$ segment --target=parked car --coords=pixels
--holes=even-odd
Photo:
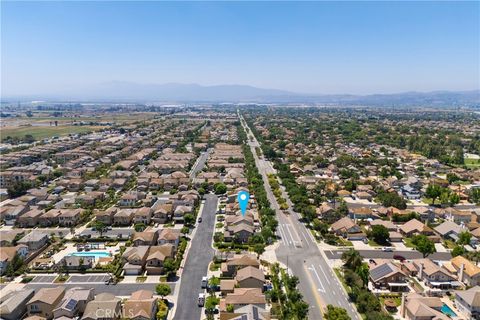
[[[405,261],[406,260],[405,257],[404,257],[400,255],[395,255],[394,254],[393,259],[401,261]]]
[[[389,247],[383,247],[382,250],[384,252],[393,252],[393,248]]]
[[[205,302],[205,294],[203,293],[199,293],[198,298],[198,305],[199,307],[203,307]]]
[[[203,276],[205,277],[202,277],[201,288],[205,289],[206,288],[208,287],[208,280],[209,280],[207,276]]]
[[[202,221],[202,217],[199,217],[198,219],[198,223],[201,223]]]

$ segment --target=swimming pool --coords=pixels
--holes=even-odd
[[[96,260],[102,257],[107,257],[111,256],[109,252],[105,251],[87,251],[85,252],[77,252],[71,253],[68,255],[73,256],[85,257],[88,256],[94,256]]]
[[[443,304],[441,308],[441,312],[446,315],[451,317],[455,317],[457,316],[456,314],[448,305],[444,304]]]

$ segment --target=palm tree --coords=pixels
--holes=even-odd
[[[349,269],[354,270],[356,270],[362,263],[362,258],[358,251],[352,248],[350,248],[350,249],[342,254],[342,261],[344,262],[344,266]]]

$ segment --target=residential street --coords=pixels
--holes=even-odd
[[[280,210],[269,184],[268,185],[267,173],[273,173],[273,168],[268,162],[258,157],[255,151],[255,146],[259,146],[255,138],[254,141],[249,141],[250,146],[260,173],[262,174],[268,198],[272,206],[277,212],[277,217],[279,224],[277,234],[281,239],[280,245],[276,251],[277,259],[288,266],[289,272],[299,277],[300,282],[299,288],[305,299],[310,304],[309,319],[322,319],[322,308],[329,304],[340,306],[346,309],[352,319],[360,319],[357,312],[349,301],[345,291],[329,266],[325,256],[320,251],[315,241],[310,233],[300,221],[298,214],[290,210],[291,214],[287,216]],[[250,128],[246,127],[247,133],[251,134]]]
[[[213,260],[214,251],[211,245],[213,234],[218,197],[212,194],[205,195],[206,200],[201,215],[203,221],[197,225],[196,231],[194,237],[191,241],[191,245],[184,267],[181,277],[180,290],[178,296],[178,300],[174,318],[178,320],[198,320],[201,316],[201,309],[197,304],[198,294],[205,291],[201,287],[201,278],[207,274],[208,264]]]
[[[206,161],[211,150],[209,149],[206,151],[201,153],[197,160],[193,166],[189,174],[189,175],[191,179],[195,178],[196,174],[202,170],[205,165]]]

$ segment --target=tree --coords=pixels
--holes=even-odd
[[[463,165],[464,163],[464,153],[462,148],[461,147],[457,147],[455,151],[453,156],[452,161],[454,164]]]
[[[323,235],[327,233],[328,231],[328,224],[327,224],[323,222],[317,218],[316,218],[314,219],[313,220],[313,229],[320,232]]]
[[[166,276],[171,276],[176,270],[175,261],[171,258],[166,258],[163,264],[163,266],[164,272],[168,275]]]
[[[470,244],[471,239],[472,235],[467,231],[462,231],[464,232],[459,233],[458,238],[459,236],[458,244],[461,245],[466,245]]]
[[[193,225],[194,221],[195,221],[195,217],[191,214],[185,214],[183,218],[184,218],[184,224],[188,226]]]
[[[258,243],[254,245],[254,252],[257,253],[257,257],[259,258],[261,254],[265,251],[265,247],[264,244]]]
[[[215,194],[223,194],[227,192],[227,186],[225,184],[221,183],[216,183],[214,186],[214,190]]]
[[[358,295],[356,300],[357,306],[358,311],[361,313],[365,313],[373,311],[380,311],[381,307],[380,302],[375,295],[370,292],[365,290],[361,290]]]
[[[134,226],[134,228],[136,232],[140,232],[144,230],[146,227],[146,225],[144,223],[140,222],[141,223],[136,223]]]
[[[93,226],[97,232],[99,232],[101,238],[103,235],[103,234],[106,230],[106,226],[102,221],[96,220],[93,222]]]
[[[206,192],[205,188],[201,187],[197,190],[199,194],[199,195],[203,196]]]
[[[363,285],[365,287],[369,286],[368,285],[369,273],[369,267],[367,263],[363,263],[357,268],[356,272],[361,279],[362,279]]]
[[[450,206],[452,206],[452,207],[460,202],[460,197],[457,193],[453,192],[450,195],[449,200],[449,202],[448,200]]]
[[[452,257],[457,257],[455,256],[463,255],[466,251],[463,246],[456,245],[451,252]]]
[[[219,300],[216,296],[212,295],[208,296],[205,303],[205,310],[207,314],[213,314],[213,313],[215,310],[216,306],[219,302]]]
[[[30,182],[25,181],[21,181],[13,184],[9,187],[7,188],[7,192],[10,198],[14,198],[19,197],[25,194],[26,194],[27,190],[31,188],[32,186]]]
[[[209,278],[208,282],[210,289],[212,289],[214,292],[216,289],[220,284],[220,279],[217,277],[213,276]]]
[[[369,236],[372,237],[375,242],[379,244],[388,244],[390,240],[389,237],[389,229],[382,225],[373,225],[370,232],[369,231]]]
[[[346,309],[339,307],[334,306],[330,304],[328,305],[327,306],[327,310],[324,314],[324,318],[327,320],[351,320],[351,319],[346,310]]]
[[[394,318],[389,314],[384,313],[384,312],[375,311],[371,311],[367,313],[366,314],[366,320],[393,320]]]
[[[185,226],[186,227],[182,227],[181,232],[182,234],[186,235],[188,234],[190,230],[189,228]]]
[[[412,242],[412,243],[418,251],[422,253],[424,258],[433,253],[436,251],[435,248],[434,242],[430,240],[427,236],[423,235],[418,235],[413,237]]]
[[[436,184],[429,184],[427,187],[425,194],[426,197],[432,199],[432,205],[434,205],[435,201],[442,193],[442,191],[443,191],[441,186]]]
[[[348,249],[350,250],[344,252],[342,255],[342,261],[344,262],[344,266],[349,269],[352,270],[356,270],[362,263],[362,258],[358,251],[352,248]]]
[[[478,204],[480,203],[480,188],[472,188],[469,194],[469,201],[473,203]]]
[[[156,293],[162,297],[163,300],[164,298],[164,297],[169,295],[171,292],[171,288],[168,284],[160,283],[161,284],[157,284],[156,289]]]

